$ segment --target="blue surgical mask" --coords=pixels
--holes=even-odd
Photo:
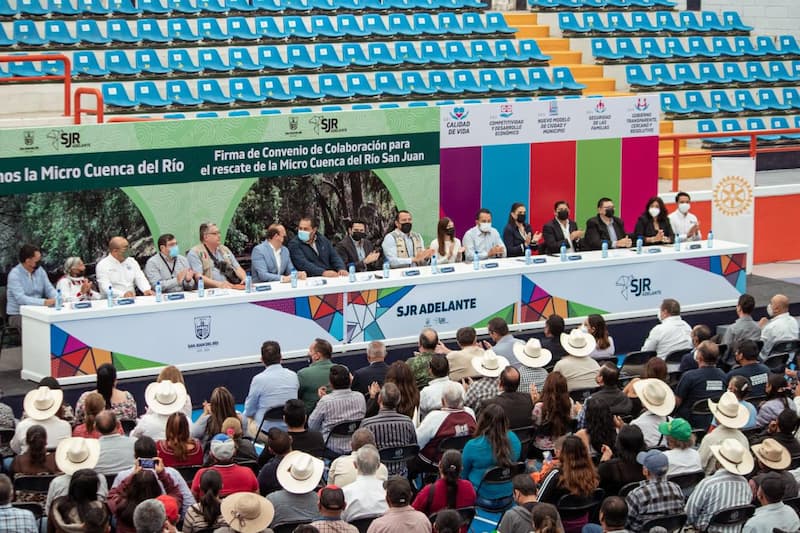
[[[308,242],[310,238],[310,232],[305,230],[298,230],[297,235],[300,241],[304,242]]]
[[[177,257],[180,253],[179,246],[176,244],[169,248],[169,256],[173,258]]]

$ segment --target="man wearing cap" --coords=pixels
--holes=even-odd
[[[319,490],[318,494],[319,498],[318,508],[321,519],[313,522],[309,525],[316,528],[321,533],[357,533],[359,529],[343,520],[342,519],[342,513],[346,507],[344,495],[342,489],[334,485],[328,485]]]
[[[765,475],[757,492],[757,499],[760,505],[756,510],[754,514],[745,524],[742,533],[771,533],[776,530],[783,531],[797,531],[800,527],[800,519],[793,508],[784,504],[781,500],[785,498],[784,494],[783,481],[776,473],[770,473]]]
[[[495,353],[509,360],[509,364],[516,365],[517,363],[513,349],[515,345],[521,342],[510,334],[507,322],[502,317],[494,317],[487,324],[487,329],[494,345],[493,349]],[[487,342],[484,342],[484,349],[492,348]]]
[[[685,419],[679,418],[675,418],[666,422],[662,422],[659,426],[659,432],[666,437],[667,445],[669,450],[663,453],[667,456],[669,463],[668,476],[700,472],[702,468],[699,454],[694,447],[695,441],[691,426]]]
[[[168,419],[171,414],[181,411],[186,401],[186,390],[183,383],[174,383],[169,380],[162,381],[150,383],[145,390],[145,398],[149,411],[138,420],[135,428],[131,431],[130,436],[134,438],[146,435],[157,441],[166,439],[165,429]]]
[[[509,421],[509,428],[513,429],[531,426],[531,413],[533,409],[533,404],[529,393],[519,392],[520,374],[518,370],[512,366],[507,366],[501,374],[498,386],[499,388],[499,393],[495,398],[481,402],[480,408],[482,409],[491,404],[498,404],[505,412]]]
[[[366,411],[366,404],[364,395],[350,389],[350,374],[346,367],[339,365],[332,365],[329,374],[329,381],[333,390],[326,395],[324,388],[320,387],[320,400],[308,419],[308,426],[310,430],[321,431],[329,450],[339,455],[347,453],[349,445],[348,437],[336,436],[328,438],[332,430],[335,426],[344,422],[359,421],[364,418]]]
[[[401,393],[396,384],[390,382],[384,384],[378,396],[379,411],[377,415],[366,418],[362,421],[360,427],[371,431],[375,437],[376,446],[379,450],[416,445],[417,441],[415,426],[411,419],[406,415],[396,412],[401,399]],[[389,475],[406,475],[405,463],[390,463]]]
[[[742,446],[746,448],[749,444],[747,437],[739,430],[747,424],[749,417],[749,413],[746,407],[740,404],[734,393],[726,391],[720,398],[718,403],[708,400],[709,409],[718,423],[717,427],[711,432],[705,435],[700,444],[698,451],[703,469],[707,476],[716,472],[716,465],[712,451],[712,446],[721,444],[724,440],[735,440]]]
[[[273,505],[267,499],[253,493],[236,493],[224,499],[220,507],[222,519],[228,524],[228,528],[217,528],[214,533],[230,533],[231,531],[239,533],[258,533],[269,531],[268,527],[273,520],[275,513]]]
[[[71,437],[61,441],[56,450],[56,464],[63,475],[58,476],[50,482],[44,508],[50,509],[53,501],[58,497],[67,495],[72,476],[77,471],[83,469],[94,469],[100,454],[99,440],[79,437]],[[97,493],[98,500],[105,501],[108,493],[107,481],[105,475],[97,475],[98,480]]]
[[[653,519],[678,514],[683,511],[684,503],[684,497],[681,488],[676,484],[667,480],[666,476],[669,465],[668,460],[663,452],[656,450],[651,450],[637,453],[636,461],[641,465],[645,480],[640,486],[629,493],[626,498],[628,509],[627,529],[634,531],[641,531],[641,526],[646,522]]]
[[[342,515],[343,519],[351,522],[365,517],[379,515],[387,511],[386,495],[384,484],[386,478],[381,478],[379,470],[382,466],[378,450],[370,443],[359,448],[355,455],[354,463],[357,471],[356,479],[342,489],[344,498],[347,503],[347,508]]]
[[[639,427],[642,431],[647,449],[665,445],[664,438],[659,429],[660,424],[668,420],[675,407],[674,393],[666,383],[658,379],[651,378],[636,380],[633,384],[633,388],[645,411],[630,423]]]
[[[770,318],[764,317],[758,323],[761,328],[761,339],[764,343],[761,352],[762,358],[766,358],[772,350],[772,347],[778,342],[798,339],[800,336],[799,328],[797,320],[789,314],[789,300],[785,295],[777,294],[771,298],[766,311]]]
[[[689,497],[686,506],[687,524],[693,526],[700,531],[706,531],[712,516],[719,511],[732,507],[746,505],[752,501],[752,492],[745,477],[753,470],[754,462],[749,450],[735,439],[725,439],[720,445],[711,445],[711,451],[718,464],[718,468],[714,474],[703,479],[695,488]],[[716,528],[711,531],[726,531],[726,528]],[[739,528],[729,529],[733,532]]]
[[[472,360],[472,365],[474,369],[481,377],[476,379],[466,378],[461,381],[465,388],[465,405],[475,412],[479,411],[481,407],[481,403],[492,399],[497,396],[498,392],[499,377],[503,370],[509,363],[507,359],[498,355],[491,349],[487,349],[481,357]]]
[[[386,491],[386,501],[389,507],[384,515],[374,520],[366,533],[431,533],[432,529],[430,521],[426,515],[416,510],[411,506],[412,498],[412,491],[408,480],[398,477],[392,477],[385,483]]]
[[[592,335],[575,328],[568,334],[562,333],[560,337],[561,344],[567,354],[556,363],[553,370],[561,373],[567,381],[569,391],[584,389],[592,389],[597,386],[596,378],[600,368],[598,362],[589,356],[594,350],[596,346],[596,341]]]
[[[264,366],[264,370],[252,378],[247,396],[244,403],[244,415],[251,420],[257,427],[261,424],[265,414],[268,410],[278,407],[283,407],[288,400],[297,398],[299,386],[298,376],[295,372],[282,366],[282,359],[281,348],[278,342],[272,341],[265,341],[261,347],[261,359]],[[264,421],[263,431],[267,431],[273,426],[277,426],[282,429],[286,429],[285,423]]]
[[[278,468],[278,480],[282,488],[268,495],[267,499],[272,505],[275,510],[275,515],[270,525],[274,528],[286,523],[305,521],[312,521],[318,517],[318,500],[316,492],[317,487],[322,477],[324,466],[323,461],[303,452],[293,451],[285,456]]]
[[[482,356],[484,350],[477,342],[477,334],[475,328],[471,327],[463,327],[458,329],[456,336],[456,341],[460,349],[451,351],[446,355],[449,368],[449,379],[456,381],[460,381],[467,377],[473,378],[478,376],[472,365],[472,359]]]
[[[426,387],[420,390],[419,416],[421,422],[429,412],[441,407],[442,392],[447,384],[452,382],[449,376],[449,362],[448,358],[440,354],[435,354],[430,361],[429,370],[431,375],[431,379]]]
[[[766,386],[769,375],[771,371],[768,367],[759,361],[759,351],[756,342],[749,340],[742,340],[733,350],[735,354],[735,360],[738,366],[729,371],[726,375],[726,381],[729,382],[732,377],[739,375],[746,377],[750,382],[749,396],[759,397],[766,395]]]
[[[675,390],[676,402],[677,409],[675,414],[690,421],[693,427],[706,427],[712,422],[708,415],[691,415],[692,407],[698,401],[710,399],[718,399],[725,390],[725,374],[716,366],[719,354],[719,350],[717,344],[711,341],[704,341],[696,347],[695,356],[699,368],[683,374]]]
[[[124,435],[120,435],[117,431],[117,419],[113,411],[105,410],[98,414],[95,420],[95,426],[100,434],[100,457],[95,469],[100,474],[116,474],[130,467],[134,460],[134,446],[137,439]]]
[[[440,409],[431,411],[417,428],[417,441],[420,448],[419,459],[429,464],[437,465],[440,458],[439,444],[446,438],[467,436],[472,435],[476,427],[474,412],[468,407],[464,408],[463,388],[455,382],[450,382],[443,390]]]
[[[51,389],[45,386],[27,392],[23,401],[23,411],[27,417],[20,421],[9,444],[10,448],[17,454],[21,454],[27,452],[28,447],[26,439],[26,435],[29,428],[34,425],[41,425],[47,432],[47,449],[55,449],[62,440],[71,437],[72,431],[69,422],[60,419],[56,415],[62,404],[63,398],[63,391],[59,389]]]
[[[775,439],[767,438],[762,443],[750,446],[756,461],[757,472],[749,481],[753,494],[757,496],[758,487],[767,476],[776,475],[782,480],[784,489],[782,498],[786,499],[798,497],[798,485],[795,478],[787,469],[792,461],[789,451]]]
[[[519,389],[524,392],[529,391],[531,385],[535,385],[538,390],[542,390],[548,374],[545,368],[552,359],[552,353],[548,350],[542,347],[540,340],[532,337],[528,339],[526,343],[519,342],[514,344],[513,349],[513,353],[519,363],[516,367],[520,374],[520,382]]]
[[[680,303],[676,300],[668,298],[662,301],[658,315],[659,323],[650,332],[641,349],[643,351],[656,351],[658,357],[664,359],[669,353],[679,350],[688,350],[692,349],[691,338],[691,326],[680,317]]]
[[[220,474],[223,483],[220,493],[221,498],[237,492],[250,492],[259,493],[259,487],[257,478],[251,469],[234,463],[233,459],[236,453],[236,445],[234,439],[225,434],[217,434],[210,442],[210,454],[213,465],[207,468],[202,468],[198,470],[193,479],[191,487],[192,494],[197,498],[201,497],[200,486],[200,481],[204,472],[209,469],[216,470]]]

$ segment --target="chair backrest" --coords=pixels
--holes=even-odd
[[[500,466],[493,467],[486,470],[482,478],[477,491],[475,492],[480,493],[480,489],[484,484],[489,485],[503,484],[511,481],[514,476],[524,471],[525,467],[525,463],[518,462],[506,467]]]
[[[782,341],[776,342],[773,346],[770,351],[770,355],[774,354],[781,353],[795,354],[800,348],[800,340],[789,340],[787,341]]]
[[[660,527],[664,528],[669,533],[674,533],[682,530],[687,520],[687,515],[684,513],[674,514],[676,515],[665,516],[649,520],[642,525],[641,531],[647,532],[652,530],[653,528]]]
[[[701,471],[689,473],[668,476],[667,480],[674,483],[683,489],[691,488],[697,485],[705,477],[705,473]]]
[[[201,469],[201,466],[187,466],[183,467],[176,467],[176,469],[181,475],[181,477],[185,480],[187,484],[191,486],[193,480],[198,471]]]
[[[618,492],[618,497],[624,498],[631,492],[640,486],[641,482],[639,481],[635,481],[626,484],[621,487]]]
[[[470,435],[464,435],[462,436],[453,436],[442,439],[439,443],[438,448],[439,452],[443,453],[445,451],[451,449],[461,451],[469,440],[472,438]]]
[[[383,515],[377,514],[379,515],[374,515],[360,518],[356,520],[351,520],[349,523],[358,529],[359,533],[366,533],[369,527],[374,520]]]
[[[379,450],[381,463],[385,464],[400,463],[405,463],[418,455],[419,451],[419,446],[415,445],[404,446],[384,448]]]
[[[46,494],[52,481],[55,479],[56,475],[52,474],[42,474],[38,475],[21,475],[15,476],[13,483],[15,491],[22,492],[39,493]]]
[[[274,533],[292,533],[297,526],[305,524],[308,524],[312,521],[307,520],[305,521],[301,521],[281,524],[281,525],[271,527]]]
[[[577,496],[570,494],[566,494],[559,499],[556,506],[560,515],[563,520],[578,517],[588,513],[600,505],[605,494],[603,489],[597,488],[590,496],[586,497]]]
[[[751,505],[744,505],[742,506],[737,506],[724,509],[713,514],[709,522],[709,527],[714,526],[725,526],[742,524],[748,520],[755,512],[755,506]]]

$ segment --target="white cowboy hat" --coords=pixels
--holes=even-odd
[[[668,385],[659,379],[650,378],[648,379],[641,379],[633,383],[634,391],[644,407],[649,411],[656,415],[665,417],[671,414],[675,408],[676,401],[674,393]]]
[[[509,364],[509,361],[505,357],[499,356],[491,349],[486,349],[481,357],[472,357],[471,363],[476,372],[487,377],[498,377]]]
[[[739,475],[747,475],[753,470],[754,464],[754,458],[747,449],[736,439],[729,438],[722,441],[721,445],[711,445],[710,450],[721,466],[731,473]]]
[[[768,438],[761,443],[750,447],[756,458],[765,465],[774,470],[784,470],[791,464],[791,456],[787,448],[774,439]]]
[[[25,395],[23,403],[23,408],[26,415],[33,420],[42,421],[50,418],[57,413],[62,404],[63,398],[63,391],[58,389],[51,389],[46,386],[41,386],[36,389],[30,391]]]
[[[170,415],[181,410],[185,406],[187,392],[184,385],[180,383],[174,383],[169,380],[162,380],[164,381],[150,383],[145,390],[145,399],[148,406],[153,412],[162,415]]]
[[[552,354],[549,350],[542,348],[539,339],[535,338],[529,338],[526,343],[517,342],[512,347],[515,357],[525,366],[533,368],[541,368],[546,366],[552,359]]]
[[[100,457],[100,444],[98,439],[85,438],[79,437],[70,437],[60,441],[57,447],[55,455],[55,462],[59,469],[67,475],[71,475],[75,472],[81,469],[94,469]]]
[[[274,516],[274,508],[271,502],[257,494],[246,492],[238,492],[230,495],[223,499],[221,505],[221,515],[230,528],[239,533],[259,533],[268,527]]]
[[[288,492],[295,494],[304,494],[313,491],[318,485],[323,473],[324,467],[324,462],[306,453],[299,451],[291,451],[281,461],[278,466],[277,477],[280,486]]]
[[[592,353],[596,347],[596,340],[590,333],[586,333],[576,328],[571,330],[569,334],[563,333],[560,336],[560,342],[565,351],[571,355],[578,357],[585,357]]]
[[[715,404],[710,398],[708,401],[709,409],[720,424],[731,429],[738,429],[744,427],[749,420],[750,415],[746,407],[742,406],[734,394],[727,390],[720,398],[719,402]]]

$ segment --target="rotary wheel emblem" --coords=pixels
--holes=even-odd
[[[714,188],[712,192],[713,196],[714,206],[726,216],[737,216],[746,212],[751,208],[753,201],[753,188],[742,176],[729,176],[723,178]]]

